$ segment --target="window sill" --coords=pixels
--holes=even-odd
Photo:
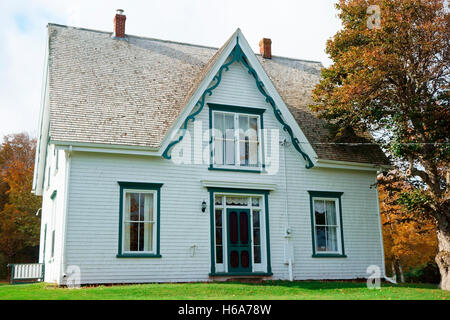
[[[208,170],[217,171],[224,171],[237,172],[256,173],[262,173],[266,172],[264,170],[260,168],[254,169],[245,169],[235,168],[217,167],[209,167]]]
[[[325,253],[321,254],[313,254],[312,257],[315,258],[346,258],[348,257],[344,254],[330,254]]]
[[[220,272],[218,273],[209,273],[209,276],[213,277],[226,276],[272,276],[273,274],[272,272],[266,273],[268,272],[229,272],[231,273],[224,272]]]
[[[117,253],[116,258],[160,258],[163,256],[159,254],[134,254],[128,253],[126,254],[118,254]]]

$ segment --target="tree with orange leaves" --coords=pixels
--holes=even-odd
[[[357,131],[372,132],[377,140],[389,153],[398,170],[397,175],[413,188],[408,192],[400,192],[398,200],[407,210],[430,215],[435,223],[439,250],[435,258],[441,274],[441,289],[450,290],[450,101],[449,96],[450,80],[450,14],[445,0],[340,0],[337,6],[343,27],[327,44],[326,50],[333,61],[332,65],[322,70],[322,79],[313,92],[315,103],[311,108],[328,122],[337,139],[343,142]]]
[[[405,282],[404,273],[414,268],[422,266],[432,262],[437,252],[436,227],[432,217],[408,210],[398,202],[401,192],[410,192],[413,188],[404,181],[398,179],[394,181],[396,175],[390,175],[390,179],[383,176],[379,176],[379,188],[380,210],[383,233],[383,239],[386,267],[391,269],[393,277],[399,275],[400,282]]]
[[[4,137],[4,141],[0,146],[0,253],[4,255],[8,262],[13,262],[17,254],[24,248],[39,245],[40,218],[36,214],[37,210],[41,207],[41,198],[33,195],[31,192],[36,141],[35,139],[30,139],[28,135],[23,134],[9,135]]]

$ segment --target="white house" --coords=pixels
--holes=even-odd
[[[260,277],[266,279],[344,279],[367,278],[367,266],[378,265],[384,273],[384,262],[377,189],[374,185],[377,172],[389,163],[378,146],[368,144],[334,144],[324,124],[309,109],[311,91],[320,78],[321,63],[273,56],[269,38],[260,41],[261,54],[254,54],[241,31],[237,30],[220,49],[140,37],[125,34],[125,15],[119,11],[115,17],[113,33],[49,24],[47,54],[33,192],[43,196],[40,259],[45,266],[45,281],[63,284],[78,271],[82,283],[129,283],[207,281],[241,277]],[[366,135],[355,140],[371,142],[371,138]]]

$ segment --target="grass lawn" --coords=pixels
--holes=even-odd
[[[284,281],[270,281],[256,284],[240,283],[194,283],[172,284],[154,284],[84,287],[80,289],[74,289],[60,288],[53,285],[40,283],[15,285],[0,284],[0,300],[13,299],[38,300],[38,299],[65,300],[75,299],[82,300],[107,300],[111,299],[130,300],[156,299],[160,300],[171,299],[189,300],[206,299],[247,299],[312,299],[316,300],[325,299],[333,300],[338,299],[383,299],[387,300],[420,299],[450,300],[450,292],[442,291],[433,285],[421,284],[405,284],[399,285],[383,284],[380,290],[370,290],[366,288],[366,284],[361,282],[319,281],[290,282]]]

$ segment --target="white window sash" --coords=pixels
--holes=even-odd
[[[212,113],[212,138],[213,136],[212,146],[213,154],[212,159],[212,163],[214,167],[219,168],[242,169],[259,171],[262,167],[262,159],[261,120],[261,116],[257,114],[251,114],[235,112],[221,111],[215,111],[215,109]],[[240,142],[241,142],[239,134],[240,132],[239,119],[239,115],[245,115],[249,117],[257,117],[257,162],[255,166],[247,165],[240,165]],[[224,145],[227,141],[231,141],[231,139],[227,139],[225,131],[223,134],[223,137],[215,137],[215,115],[220,113],[221,114],[232,114],[234,117],[234,150],[235,148],[234,157],[234,165],[226,165],[226,148],[222,147],[223,157],[223,164],[216,164],[215,159],[216,156],[215,145],[216,140],[221,141]]]
[[[124,189],[122,197],[123,197],[123,204],[122,227],[122,252],[126,254],[137,254],[135,255],[144,254],[156,254],[156,247],[157,235],[156,233],[158,221],[157,220],[157,192],[159,192],[155,190],[135,189]],[[129,208],[126,195],[129,193],[148,194],[153,194],[153,220],[135,221],[124,219],[127,215],[127,211]],[[126,241],[129,241],[129,235],[126,231],[126,223],[144,223],[144,233],[145,231],[145,224],[151,224],[152,228],[152,250],[140,251],[136,251],[126,250]],[[145,245],[145,234],[144,236],[144,247]]]
[[[314,231],[315,235],[314,239],[314,243],[316,254],[342,254],[341,223],[340,215],[341,215],[339,204],[339,198],[316,197],[312,197],[313,209],[313,213]],[[333,225],[323,224],[316,224],[315,205],[315,200],[328,201],[335,201],[336,215],[335,219],[337,224]],[[332,227],[336,228],[337,251],[329,251],[331,250],[323,251],[319,251],[317,245],[318,245],[317,240],[317,227]],[[324,214],[326,214],[326,206],[325,210]]]

